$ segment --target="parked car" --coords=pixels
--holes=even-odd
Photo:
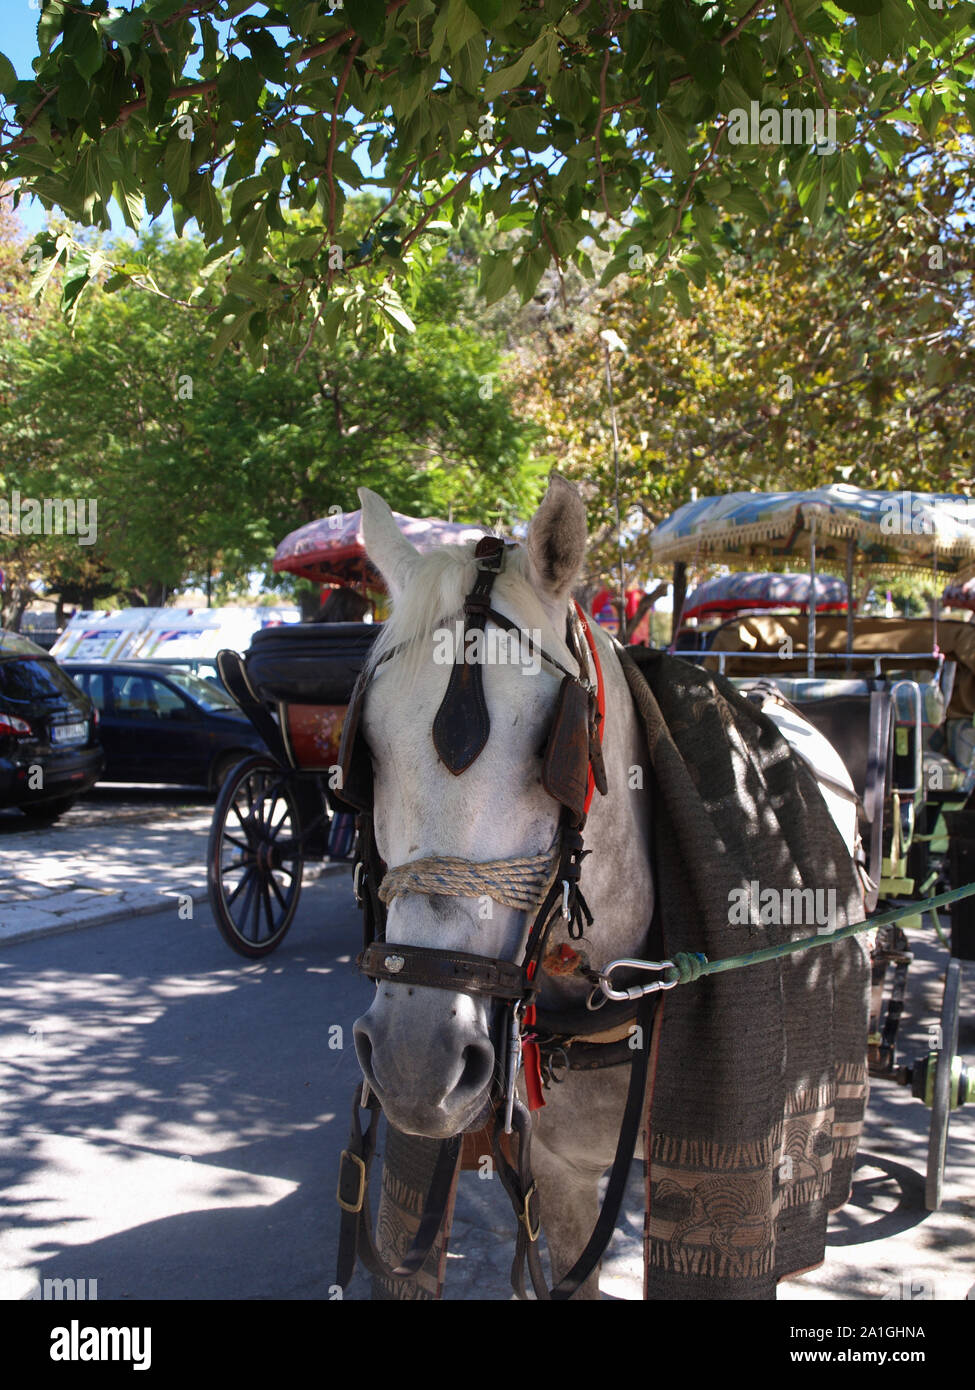
[[[99,731],[106,758],[105,781],[200,785],[216,791],[231,768],[249,753],[266,751],[264,743],[230,696],[221,688],[191,672],[148,661],[65,661],[61,665],[92,701],[100,716]]]
[[[18,807],[31,818],[53,820],[69,808],[80,794],[89,789],[103,772],[104,756],[98,740],[97,713],[90,699],[59,666],[46,650],[18,634],[0,629],[0,807]]]
[[[223,692],[225,688],[220,678],[215,657],[160,658],[155,656],[150,658],[139,658],[150,662],[153,666],[166,668],[170,673],[187,670],[216,686]]]

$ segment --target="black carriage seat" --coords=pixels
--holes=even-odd
[[[379,624],[351,623],[322,623],[318,624],[289,624],[266,628],[254,634],[244,659],[248,681],[260,698],[271,704],[292,702],[304,704],[345,705],[349,701],[355,681],[381,629]]]

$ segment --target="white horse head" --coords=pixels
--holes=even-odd
[[[560,807],[543,787],[541,754],[554,710],[561,676],[536,655],[540,647],[573,672],[579,669],[564,639],[571,591],[582,567],[587,537],[584,505],[573,486],[554,476],[521,547],[509,552],[491,595],[492,606],[531,635],[535,647],[489,639],[508,636],[490,623],[483,637],[483,685],[491,732],[480,756],[459,776],[439,760],[432,736],[433,723],[447,686],[455,649],[443,634],[455,634],[476,575],[473,547],[447,547],[422,557],[399,530],[385,501],[361,488],[366,550],[388,584],[394,607],[371,660],[362,727],[373,759],[375,833],[378,850],[390,869],[429,857],[453,857],[478,863],[546,854],[556,841]],[[359,1063],[391,1122],[402,1131],[438,1138],[460,1133],[485,1119],[496,1066],[492,1000],[462,992],[382,979],[370,1010],[354,1025]],[[594,800],[585,835],[588,850],[580,885],[596,917],[599,961],[636,951],[643,944],[652,909],[645,794],[634,794],[635,779],[643,787],[644,760],[629,692],[608,638],[598,631],[595,637],[605,676],[607,710],[603,746],[610,792]],[[400,894],[389,903],[386,943],[457,951],[519,963],[532,916],[481,894],[451,896],[423,891]],[[542,1000],[582,1002],[590,985],[546,980]],[[567,939],[561,920],[548,949]]]

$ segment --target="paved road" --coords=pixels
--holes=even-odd
[[[347,874],[308,883],[294,924],[282,947],[265,963],[247,963],[229,952],[201,904],[190,922],[175,909],[5,947],[0,958],[0,1125],[0,1298],[24,1298],[44,1278],[97,1279],[99,1299],[321,1299],[329,1297],[336,1242],[336,1159],[346,1137],[349,1101],[357,1073],[350,1026],[366,1004],[371,988],[350,968],[360,937]],[[975,1283],[975,1118],[969,1110],[953,1121],[947,1201],[938,1215],[926,1214],[921,1199],[928,1112],[887,1083],[876,1086],[853,1203],[833,1222],[826,1266],[780,1288],[780,1299],[879,1299],[919,1287],[941,1299],[963,1299]],[[507,1299],[512,1217],[499,1184],[463,1176],[446,1288],[447,1299]],[[636,1164],[623,1225],[606,1263],[602,1289],[611,1298],[639,1297],[642,1174]],[[938,1011],[917,1006],[915,1033],[919,1039]],[[915,982],[934,990],[937,972],[932,964],[916,971]],[[347,1296],[368,1298],[368,1282],[359,1274]],[[966,1010],[971,1019],[975,984],[969,967]],[[342,1048],[327,1045],[332,1027],[342,1029]],[[966,1050],[975,1054],[970,1025]]]

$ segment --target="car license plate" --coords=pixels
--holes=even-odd
[[[86,721],[52,726],[52,742],[60,744],[66,744],[83,742],[87,740],[88,729]]]

